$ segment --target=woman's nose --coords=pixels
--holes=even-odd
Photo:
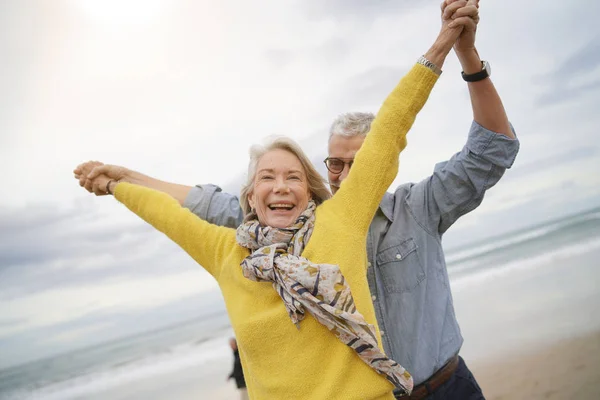
[[[277,179],[275,182],[275,184],[273,190],[276,193],[285,193],[289,192],[289,188],[287,184],[284,179]]]

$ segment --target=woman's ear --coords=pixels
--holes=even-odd
[[[251,193],[253,192],[249,193],[247,198],[251,209],[255,209],[255,201],[253,193]]]

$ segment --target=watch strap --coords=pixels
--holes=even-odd
[[[487,67],[487,63],[485,61],[481,61],[482,68],[481,71],[471,74],[465,74],[463,70],[461,73],[462,77],[465,81],[470,82],[475,82],[480,81],[489,77],[490,75]]]

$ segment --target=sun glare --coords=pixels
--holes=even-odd
[[[77,0],[72,3],[81,9],[87,15],[91,18],[100,23],[116,24],[134,24],[151,22],[157,18],[167,1],[163,0]]]

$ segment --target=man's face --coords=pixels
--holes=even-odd
[[[338,135],[333,135],[329,141],[328,152],[328,159],[339,159],[345,162],[343,169],[339,172],[333,172],[328,169],[328,179],[331,191],[334,195],[339,188],[341,183],[348,175],[350,168],[349,162],[353,160],[356,154],[362,145],[365,138],[360,136],[349,137]]]

